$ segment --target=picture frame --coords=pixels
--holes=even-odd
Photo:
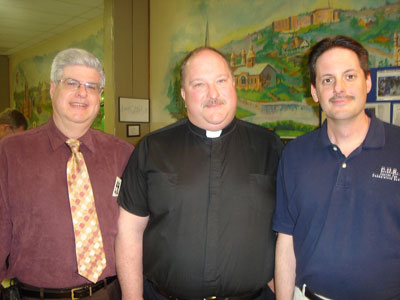
[[[393,103],[392,120],[392,122],[391,122],[393,125],[400,126],[400,103]]]
[[[129,124],[126,126],[127,130],[127,137],[136,137],[140,136],[140,124]]]
[[[374,113],[376,117],[385,122],[390,123],[391,121],[391,103],[389,102],[367,102],[365,106],[365,108],[366,108],[370,110]]]
[[[129,122],[142,123],[146,123],[150,122],[150,114],[149,99],[139,99],[133,98],[119,97],[119,103],[118,107],[119,115],[119,122]]]
[[[381,102],[382,100],[387,101],[400,100],[400,68],[392,68],[394,69],[379,70],[377,71],[376,80],[376,99]]]

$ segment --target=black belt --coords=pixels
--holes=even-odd
[[[260,289],[260,290],[250,295],[244,296],[225,297],[219,296],[212,296],[200,298],[197,299],[208,300],[253,300],[259,297],[264,289]],[[177,297],[173,296],[166,292],[156,287],[155,287],[158,292],[163,296],[171,300],[195,300],[192,298],[187,298]]]
[[[317,295],[309,289],[306,286],[305,288],[305,293],[304,295],[311,300],[326,300],[322,298]]]
[[[58,298],[63,298],[76,299],[88,297],[90,296],[99,290],[105,287],[116,279],[116,275],[112,277],[109,277],[94,284],[88,284],[74,288],[68,289],[57,289],[43,288],[39,288],[22,283],[18,281],[18,285],[20,296],[35,298],[47,299]]]

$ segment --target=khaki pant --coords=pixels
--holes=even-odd
[[[303,293],[303,292],[299,287],[295,287],[293,298],[293,300],[309,300]],[[319,297],[326,300],[330,300],[332,299],[328,298],[322,296],[318,294],[315,294]],[[305,289],[305,287],[302,288]]]

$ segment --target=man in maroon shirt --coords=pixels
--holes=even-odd
[[[90,128],[99,110],[101,93],[105,83],[105,77],[99,61],[96,57],[84,50],[78,49],[67,49],[57,54],[52,63],[50,92],[53,109],[53,115],[47,124],[29,131],[2,139],[0,145],[0,281],[4,278],[17,278],[18,289],[22,299],[42,298],[47,299],[69,299],[82,298],[107,300],[120,298],[119,284],[116,279],[114,248],[114,238],[117,232],[118,207],[116,201],[121,174],[134,147],[115,137]],[[92,187],[96,209],[102,236],[106,261],[106,266],[99,277],[99,281],[93,282],[78,274],[75,247],[75,240],[68,193],[66,166],[72,152],[66,143],[69,138],[77,139],[87,167]],[[6,257],[9,256],[9,267],[5,266]]]

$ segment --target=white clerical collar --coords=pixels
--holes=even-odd
[[[216,138],[220,136],[222,132],[222,130],[216,131],[212,131],[206,130],[206,136],[209,138]]]

